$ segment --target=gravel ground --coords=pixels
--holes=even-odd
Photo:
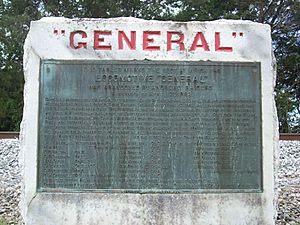
[[[280,141],[279,163],[278,178],[278,213],[277,224],[280,225],[290,224],[291,225],[300,225],[300,141]]]
[[[277,225],[300,225],[300,141],[280,141],[279,163],[278,176],[278,212]],[[21,219],[18,206],[20,194],[20,187],[21,179],[18,161],[18,155],[20,147],[18,140],[0,140],[0,215],[0,222],[3,218],[11,224],[21,224]]]
[[[20,148],[18,139],[12,140],[0,140],[0,218],[5,220],[9,222],[9,224],[17,224],[21,217],[18,205],[20,196],[21,178],[19,166],[18,161],[18,155]]]

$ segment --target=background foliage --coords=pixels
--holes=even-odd
[[[199,20],[197,21],[223,19],[245,19],[270,24],[272,30],[273,46],[277,61],[277,71],[276,100],[280,125],[280,132],[300,132],[300,28],[300,0],[189,0],[67,0],[1,0],[0,5],[0,125],[0,130],[15,131],[19,129],[19,125],[22,115],[22,104],[23,78],[22,65],[23,45],[31,20],[36,20],[44,16],[62,16],[71,18],[78,17],[99,17],[106,18],[111,17],[128,16],[147,19],[172,20],[182,21]]]

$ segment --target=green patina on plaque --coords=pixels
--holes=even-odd
[[[143,61],[41,61],[40,83],[38,180],[38,191],[82,191],[167,192],[260,192],[262,188],[261,108],[260,63],[200,62]]]

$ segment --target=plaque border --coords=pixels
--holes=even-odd
[[[202,60],[196,61],[181,60],[183,61],[163,60],[107,60],[97,60],[93,59],[89,60],[68,60],[46,59],[40,59],[40,64],[38,78],[39,84],[38,111],[37,156],[37,166],[36,181],[37,179],[36,190],[37,193],[109,193],[113,194],[117,193],[132,194],[199,194],[210,193],[214,194],[237,193],[264,193],[264,188],[263,151],[263,123],[262,104],[263,100],[262,89],[262,73],[261,62],[253,62],[245,61],[241,62],[233,61],[206,61]],[[260,165],[260,187],[256,189],[207,189],[200,188],[198,189],[82,189],[56,188],[46,188],[40,187],[40,181],[39,177],[40,173],[40,164],[41,154],[40,145],[41,125],[42,90],[43,86],[42,79],[42,73],[44,63],[71,65],[76,64],[94,64],[117,65],[140,64],[145,65],[145,62],[149,64],[160,65],[167,65],[170,63],[174,65],[182,65],[187,62],[191,66],[198,66],[200,62],[208,66],[229,66],[237,63],[240,66],[254,66],[259,70],[257,71],[259,78],[258,84],[259,94],[259,119],[260,127],[258,127],[260,134]]]

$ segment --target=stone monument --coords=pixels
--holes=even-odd
[[[147,21],[133,18],[93,19],[44,18],[32,23],[25,45],[24,58],[25,86],[25,103],[21,131],[22,149],[21,160],[23,164],[24,178],[23,196],[21,206],[25,224],[32,225],[153,224],[224,224],[228,225],[253,224],[268,225],[274,224],[276,211],[275,206],[274,176],[277,139],[277,123],[273,95],[275,78],[269,26],[247,21],[177,22]]]

